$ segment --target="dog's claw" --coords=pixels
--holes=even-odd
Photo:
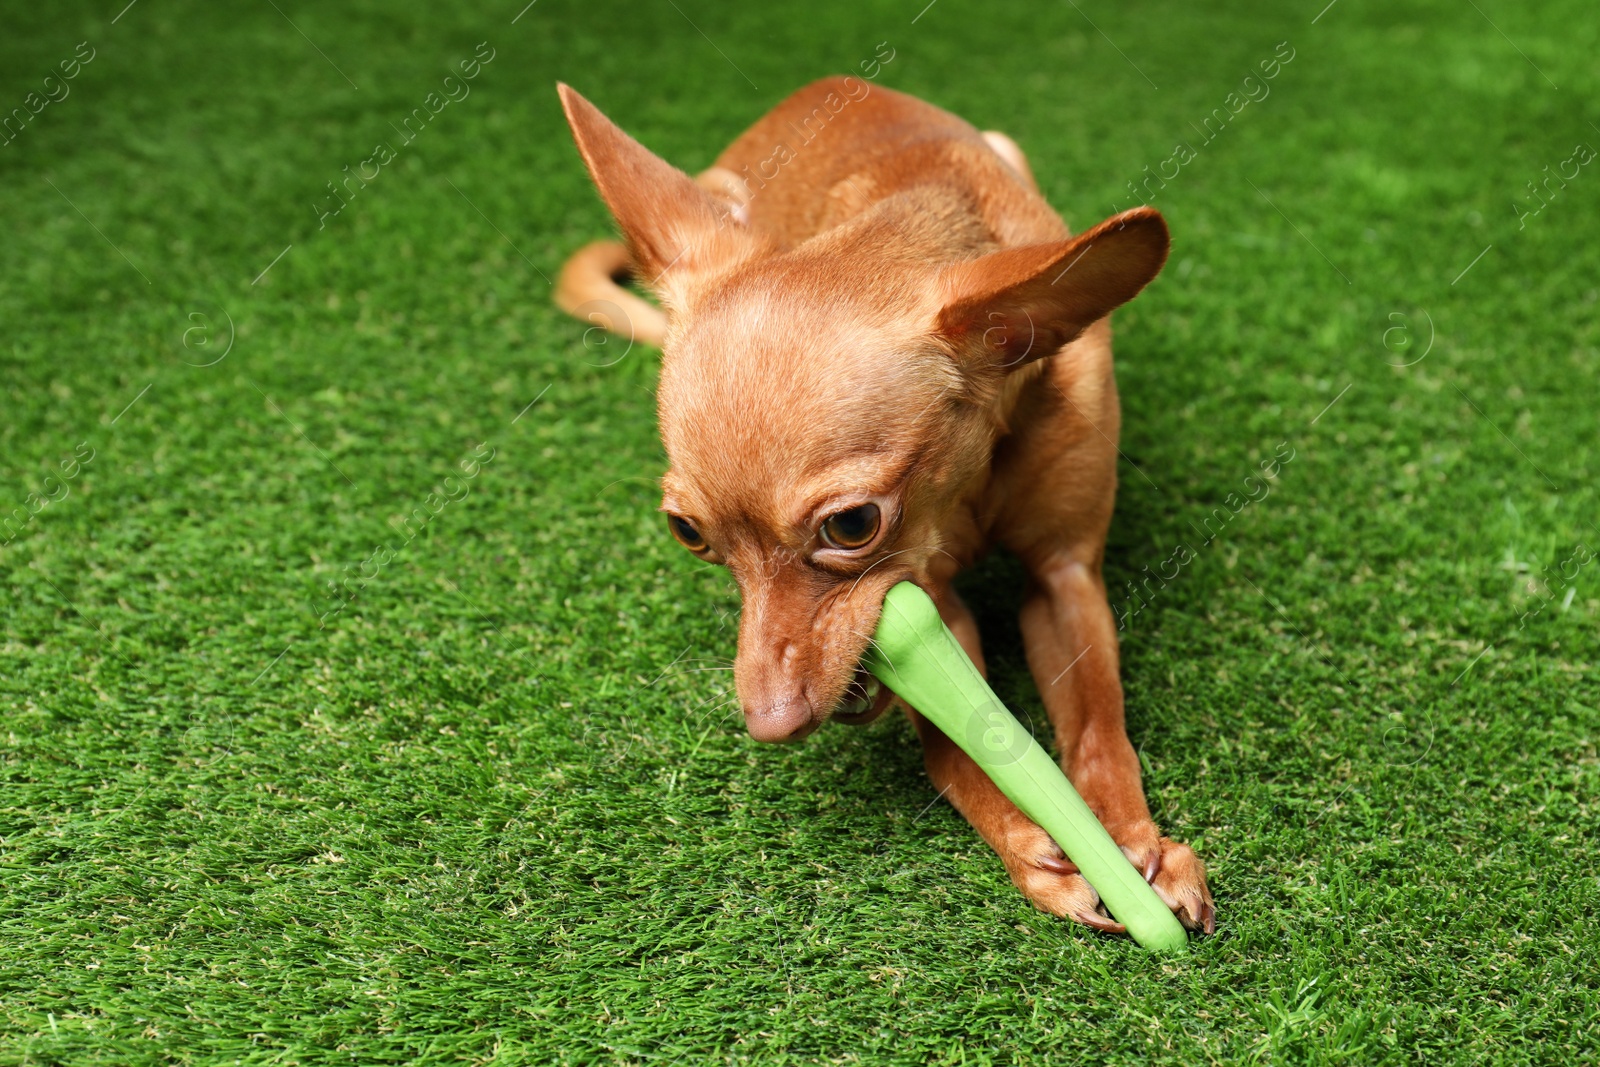
[[[1148,883],[1153,883],[1161,868],[1161,851],[1157,849],[1152,851],[1146,863],[1143,874],[1144,880]]]
[[[1068,875],[1077,873],[1077,868],[1064,858],[1045,856],[1035,859],[1036,866],[1060,875]]]
[[[1094,911],[1080,912],[1073,914],[1072,918],[1081,923],[1103,932],[1119,934],[1127,933],[1124,925]]]
[[[1176,913],[1186,929],[1210,935],[1215,932],[1215,908],[1210,900],[1201,899],[1188,902]]]

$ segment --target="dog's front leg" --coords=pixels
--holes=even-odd
[[[1029,666],[1052,721],[1066,774],[1123,851],[1186,925],[1210,931],[1214,925],[1214,910],[1201,861],[1188,846],[1162,836],[1152,820],[1143,791],[1138,757],[1126,735],[1117,633],[1098,567],[1066,555],[1029,563],[1035,581],[1020,618]]]
[[[966,818],[1002,859],[1013,882],[1031,902],[1041,909],[1106,931],[1121,932],[1122,928],[1097,911],[1098,896],[1045,831],[1025,816],[995,785],[975,762],[928,720],[913,710],[909,713],[923,743],[926,769],[936,789]],[[946,587],[936,592],[935,599],[942,618],[981,673],[986,670],[975,620],[954,591]]]

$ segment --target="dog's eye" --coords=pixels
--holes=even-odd
[[[706,550],[708,546],[706,540],[692,523],[682,517],[674,515],[668,515],[668,524],[673,536],[686,548],[693,552],[701,552]]]
[[[881,513],[877,504],[867,503],[835,514],[823,522],[821,529],[822,540],[829,546],[838,549],[852,550],[861,548],[872,542],[878,533],[881,522]]]

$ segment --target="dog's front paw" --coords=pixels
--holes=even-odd
[[[1108,917],[1095,890],[1064,855],[1053,839],[1041,828],[1031,824],[1025,829],[1013,832],[1002,857],[1012,881],[1028,900],[1043,911],[1079,922],[1105,932],[1124,933],[1126,927]]]
[[[1153,878],[1147,874],[1146,879],[1162,899],[1187,928],[1211,934],[1215,929],[1215,909],[1207,882],[1204,864],[1189,846],[1161,836],[1156,872]]]
[[[1108,830],[1128,859],[1187,928],[1212,933],[1215,928],[1215,910],[1207,883],[1204,864],[1189,846],[1162,836],[1153,822],[1146,819],[1108,826]]]

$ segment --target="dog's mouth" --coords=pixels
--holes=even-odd
[[[838,709],[831,716],[834,720],[851,725],[865,725],[878,719],[894,700],[895,694],[864,668],[858,667],[842,698]]]

